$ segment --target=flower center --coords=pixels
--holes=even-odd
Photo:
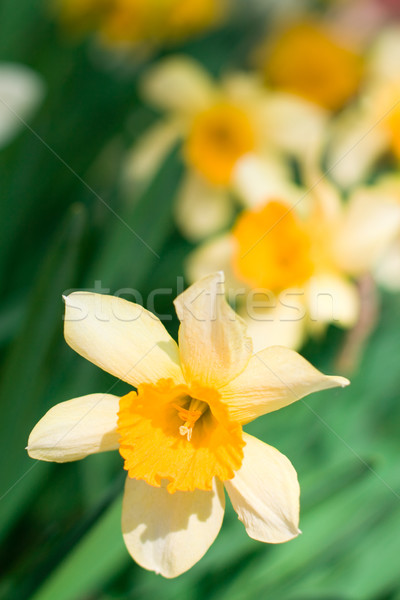
[[[190,399],[190,404],[188,410],[182,406],[173,403],[172,406],[177,409],[179,418],[183,420],[184,424],[179,427],[179,432],[181,436],[186,436],[187,440],[191,441],[194,426],[196,422],[209,408],[206,403],[196,399]]]
[[[232,172],[236,162],[241,156],[254,149],[256,141],[253,127],[246,113],[236,106],[226,103],[220,103],[202,112],[195,118],[184,149],[184,153],[187,161],[214,185],[228,185],[230,181]]]
[[[232,478],[241,465],[244,445],[241,426],[230,420],[226,409],[220,400],[218,392],[197,386],[175,385],[169,380],[162,380],[155,385],[146,384],[140,385],[137,392],[132,392],[121,398],[118,423],[118,431],[120,435],[120,453],[124,459],[124,467],[128,472],[129,477],[143,480],[156,487],[160,486],[163,479],[169,479],[168,491],[192,491],[196,489],[211,490],[214,477],[218,477],[222,481]]]
[[[104,18],[101,30],[103,36],[109,43],[128,42],[138,42],[147,36],[151,36],[151,22],[149,13],[148,0],[112,0],[107,16]]]
[[[261,287],[277,292],[301,284],[311,276],[314,268],[311,256],[311,237],[290,207],[278,201],[270,201],[259,210],[245,211],[239,217],[233,230],[233,237],[236,245],[233,260],[233,267],[238,277],[254,288]]]
[[[186,0],[175,0],[172,4],[169,17],[166,25],[177,37],[201,30],[209,27],[219,20],[223,14],[223,8],[218,0],[192,0],[189,2]]]
[[[362,75],[362,62],[360,56],[350,50],[338,44],[334,38],[321,26],[306,22],[299,23],[288,29],[281,35],[269,49],[268,56],[263,65],[263,69],[268,83],[295,94],[299,95],[328,109],[336,110],[342,107],[358,90]]]

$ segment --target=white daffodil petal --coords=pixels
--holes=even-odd
[[[393,243],[384,255],[378,265],[375,273],[375,277],[378,282],[389,290],[396,291],[400,291],[400,239]]]
[[[208,74],[197,61],[186,56],[173,56],[160,61],[146,73],[142,81],[142,89],[143,95],[150,103],[164,110],[182,113],[195,113],[206,108],[213,101],[215,93],[214,85]]]
[[[387,133],[371,115],[371,111],[361,105],[346,111],[333,123],[332,133],[327,152],[327,173],[344,188],[348,188],[364,179],[373,163],[387,147],[388,143]]]
[[[119,434],[117,432],[117,415],[119,408],[119,398],[109,394],[98,393],[76,398],[56,405],[49,410],[33,429],[29,437],[27,449],[29,456],[35,459],[54,462],[67,462],[81,459],[91,454],[104,451],[118,449]]]
[[[168,493],[165,487],[155,488],[142,481],[135,480],[128,477],[126,482],[122,513],[122,530],[125,543],[129,552],[135,561],[144,568],[160,574],[168,578],[173,578],[185,572],[201,559],[216,538],[222,524],[225,502],[222,483],[214,482],[214,491],[201,491]]]
[[[209,185],[206,180],[193,171],[188,171],[179,191],[175,208],[175,217],[180,229],[187,238],[194,242],[197,242],[207,237],[216,233],[228,225],[233,217],[233,204],[226,190],[218,187]]]
[[[199,384],[217,389],[238,375],[246,367],[252,352],[251,340],[246,335],[246,326],[244,322],[231,308],[225,299],[224,280],[223,271],[208,276],[192,285],[174,301],[178,317],[181,322],[179,333],[179,347],[183,371],[187,382],[195,382]]]
[[[297,203],[306,195],[304,190],[290,182],[290,175],[286,165],[275,156],[262,157],[252,154],[247,154],[238,160],[235,166],[232,177],[232,184],[234,188],[238,193],[244,204],[249,207],[255,207],[265,203],[269,200],[284,199],[291,204]]]
[[[385,27],[377,38],[369,54],[368,67],[368,77],[374,81],[388,80],[389,79],[398,80],[399,75],[400,49],[400,28],[397,24],[391,27]]]
[[[335,238],[333,250],[336,262],[344,271],[353,275],[359,275],[372,270],[389,246],[400,233],[400,202],[396,201],[382,190],[371,187],[359,190],[353,194],[347,205],[344,218]]]
[[[308,214],[315,216],[320,221],[330,222],[332,230],[338,222],[340,227],[340,225],[343,214],[343,203],[340,192],[337,186],[331,183],[322,172],[317,165],[309,165],[306,176],[308,187],[307,197],[309,200]]]
[[[140,306],[117,297],[85,292],[74,292],[65,299],[66,306],[64,332],[67,343],[80,355],[116,377],[136,387],[141,383],[155,383],[162,378],[171,378],[178,384],[183,381],[180,367],[178,347],[157,317]]]
[[[222,270],[225,276],[225,287],[228,293],[233,292],[239,297],[245,294],[247,290],[247,286],[236,277],[233,271],[232,261],[232,257],[234,249],[232,236],[229,234],[222,234],[198,246],[188,257],[185,263],[185,272],[189,281],[193,283],[205,277],[210,273]]]
[[[310,363],[293,350],[278,346],[271,346],[253,355],[246,368],[239,376],[224,387],[220,389],[221,399],[227,406],[232,418],[241,422],[246,423],[264,414],[277,410],[294,402],[311,393],[322,390],[339,386],[344,387],[350,383],[347,379],[337,376],[326,376],[313,367]]]
[[[316,159],[320,152],[328,117],[328,113],[319,107],[298,97],[283,93],[271,93],[265,103],[264,112],[265,125],[271,142],[284,151],[293,154],[306,164]]]
[[[260,101],[262,102],[265,97],[265,87],[261,77],[257,74],[244,71],[237,71],[235,72],[227,73],[222,80],[223,93],[226,95],[230,102],[248,109],[250,111],[256,109]]]
[[[18,129],[23,127],[25,120],[29,118],[32,112],[42,99],[44,92],[44,86],[42,81],[39,76],[28,67],[23,65],[11,63],[0,63],[0,147],[4,146],[16,132]]]
[[[247,434],[242,435],[247,444],[244,448],[244,459],[241,467],[233,479],[225,482],[225,486],[233,506],[250,537],[262,542],[273,543],[285,542],[297,536],[300,532],[298,528],[299,518],[299,499],[300,491],[295,469],[286,457],[274,448]]]
[[[124,167],[124,180],[127,186],[132,186],[141,181],[149,181],[155,174],[165,158],[179,138],[182,132],[182,124],[180,120],[176,119],[168,119],[160,122],[146,132],[135,144],[130,152],[128,153]]]
[[[319,324],[331,323],[346,328],[354,326],[359,316],[360,310],[360,298],[359,293],[355,284],[349,280],[341,276],[327,273],[313,276],[309,282],[306,293],[306,296],[311,329],[315,323],[317,331]]]
[[[307,320],[305,316],[305,308],[302,303],[298,298],[288,296],[284,304],[278,299],[272,298],[272,308],[265,308],[255,307],[252,295],[248,295],[246,301],[239,310],[239,315],[243,318],[247,325],[247,333],[252,339],[254,352],[257,352],[269,346],[281,345],[293,349],[297,349],[301,347],[306,333]],[[265,299],[267,304],[270,299]]]

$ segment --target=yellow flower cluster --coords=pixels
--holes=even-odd
[[[124,175],[133,186],[152,175],[169,149],[180,138],[186,171],[176,202],[176,220],[183,234],[193,242],[203,242],[187,260],[186,275],[192,282],[212,271],[224,269],[231,287],[237,291],[239,312],[246,321],[258,349],[269,343],[283,343],[295,349],[302,345],[307,335],[321,332],[330,322],[348,329],[356,324],[363,306],[356,282],[368,275],[391,289],[400,287],[399,254],[400,224],[399,182],[395,174],[376,177],[372,185],[365,179],[366,169],[388,152],[398,157],[400,100],[395,57],[400,57],[400,36],[384,29],[369,44],[370,54],[368,59],[361,53],[360,42],[346,45],[324,24],[302,22],[285,29],[257,50],[254,57],[261,70],[228,72],[216,82],[199,63],[186,56],[170,57],[151,67],[142,79],[142,97],[167,114],[135,145],[127,158]],[[294,177],[290,164],[294,159],[299,167],[300,181]]]
[[[322,375],[296,352],[308,337],[325,332],[329,324],[351,329],[359,322],[364,303],[359,284],[365,278],[393,290],[400,290],[400,71],[400,28],[348,28],[346,12],[335,11],[325,19],[303,15],[296,22],[277,20],[272,32],[247,56],[251,68],[234,68],[212,76],[204,64],[185,53],[165,56],[145,68],[139,84],[142,100],[161,114],[127,152],[122,172],[127,190],[148,184],[173,146],[180,145],[184,173],[175,202],[176,224],[193,247],[184,262],[189,286],[174,302],[180,323],[179,348],[159,320],[139,305],[108,296],[77,292],[66,297],[65,340],[77,353],[135,388],[121,398],[108,394],[93,394],[55,405],[32,430],[27,447],[30,457],[59,462],[79,459],[96,452],[119,449],[127,473],[122,520],[123,537],[130,553],[141,566],[172,578],[184,572],[203,556],[220,530],[225,506],[224,488],[251,538],[265,542],[284,542],[298,535],[299,489],[295,472],[289,461],[276,450],[242,431],[255,418],[283,407],[312,392],[349,383],[345,378]],[[61,8],[63,20],[98,32],[109,44],[165,43],[207,28],[219,19],[223,5],[215,1],[148,0],[63,0]],[[236,311],[225,301],[225,284]]]

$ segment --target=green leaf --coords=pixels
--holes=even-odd
[[[121,513],[122,497],[112,503],[100,520],[96,523],[92,529],[77,545],[34,595],[31,600],[80,600],[89,593],[98,589],[113,575],[120,571],[132,560],[127,551],[124,544],[121,531]]]
[[[2,418],[7,427],[3,429],[0,439],[0,453],[3,458],[0,464],[1,497],[0,535],[5,535],[19,512],[29,501],[30,496],[45,477],[44,469],[35,469],[35,463],[27,456],[25,448],[29,432],[40,416],[44,386],[49,385],[49,376],[51,361],[51,352],[55,337],[61,335],[62,327],[62,309],[61,295],[64,290],[73,286],[79,255],[79,247],[84,231],[85,215],[81,206],[77,205],[71,209],[65,222],[57,233],[41,271],[29,302],[29,309],[21,331],[12,346],[3,369],[0,393],[2,400]]]
[[[143,192],[139,198],[132,197],[128,199],[129,204],[125,211],[121,212],[118,219],[111,215],[112,225],[111,231],[103,242],[94,267],[87,278],[88,285],[92,285],[97,279],[106,288],[113,290],[117,287],[127,288],[135,286],[139,288],[152,268],[159,263],[161,250],[174,228],[173,219],[173,204],[182,173],[182,166],[176,149],[166,159],[157,174]]]

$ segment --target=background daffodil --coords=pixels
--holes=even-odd
[[[267,38],[265,46],[257,52],[259,67],[265,77],[266,83],[271,86],[305,98],[328,110],[333,111],[341,109],[357,92],[362,78],[362,58],[356,45],[335,29],[334,23],[303,20],[290,25],[275,35]]]
[[[344,187],[349,188],[366,179],[377,167],[378,160],[385,157],[399,165],[400,155],[400,76],[399,72],[400,50],[400,26],[395,24],[378,33],[369,50],[365,70],[365,77],[358,96],[332,123],[327,131],[327,166],[334,179]]]
[[[134,146],[126,161],[125,176],[132,186],[147,180],[154,174],[163,158],[179,139],[182,143],[182,152],[187,171],[177,196],[175,212],[177,222],[184,235],[194,241],[207,237],[228,225],[234,214],[234,205],[230,192],[238,192],[236,181],[236,168],[240,159],[249,156],[255,159],[262,157],[268,165],[272,180],[279,180],[284,156],[290,154],[303,160],[314,155],[320,144],[322,127],[326,118],[324,111],[308,102],[290,95],[266,90],[257,74],[241,72],[227,74],[220,81],[214,80],[202,65],[190,57],[174,56],[161,61],[150,69],[142,80],[142,96],[153,106],[165,112],[166,116],[143,135]],[[308,141],[307,151],[303,150],[305,135]]]
[[[59,12],[60,18],[66,26],[79,31],[94,31],[104,44],[110,47],[132,47],[139,44],[156,45],[176,42],[206,30],[216,25],[224,15],[227,3],[223,0],[194,0],[188,4],[185,0],[120,0],[56,0],[56,7]]]
[[[259,416],[279,409],[314,391],[349,384],[345,378],[325,376],[295,352],[281,347],[272,347],[255,354],[244,323],[225,301],[222,272],[195,283],[174,301],[180,323],[179,348],[156,317],[138,305],[113,297],[81,292],[66,297],[65,338],[71,347],[90,361],[137,388],[120,399],[110,394],[93,394],[55,405],[38,423],[29,437],[28,454],[41,460],[63,462],[80,459],[92,453],[120,448],[128,473],[123,504],[122,531],[128,551],[141,566],[173,578],[184,572],[200,559],[214,540],[221,526],[224,512],[224,486],[238,515],[250,537],[263,542],[285,542],[298,535],[299,491],[296,473],[289,460],[272,447],[243,432],[242,427]]]
[[[210,271],[223,267],[232,288],[243,292],[237,296],[238,312],[245,319],[256,350],[278,343],[299,349],[308,334],[321,332],[330,322],[345,328],[354,326],[360,314],[360,297],[356,283],[357,279],[368,273],[376,274],[381,283],[389,282],[390,274],[398,263],[398,244],[400,221],[400,207],[393,185],[385,191],[383,185],[356,188],[346,203],[341,200],[339,189],[320,178],[294,203],[287,199],[271,196],[264,204],[240,213],[231,231],[214,238],[194,250],[187,260],[187,273],[189,280],[193,281]],[[255,182],[255,172],[252,167],[246,174],[251,178],[252,195],[260,198],[263,189],[268,190],[269,183],[262,178]],[[242,176],[246,177],[244,165]]]

